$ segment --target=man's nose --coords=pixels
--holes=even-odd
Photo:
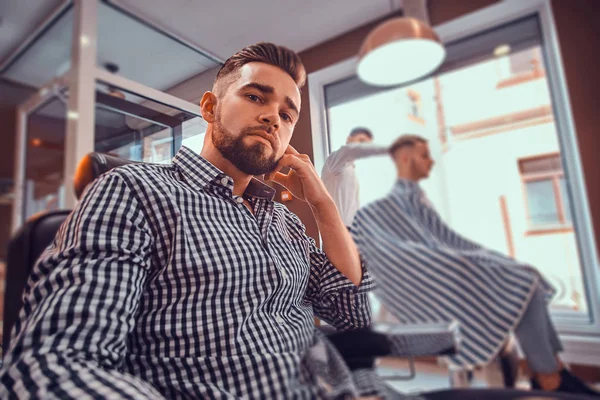
[[[264,114],[263,114],[260,119],[262,123],[263,123],[274,128],[275,129],[279,129],[280,119],[279,115],[275,112],[272,113]]]

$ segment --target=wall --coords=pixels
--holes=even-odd
[[[596,104],[600,85],[600,76],[597,72],[600,68],[600,53],[598,49],[598,38],[600,38],[600,2],[593,0],[579,0],[575,2],[567,2],[560,0],[552,0],[552,7],[559,39],[565,73],[578,142],[586,183],[588,197],[592,215],[592,221],[596,235],[596,247],[600,249],[600,182],[598,178],[600,174],[600,164],[597,160],[600,149],[600,142],[597,137],[600,124],[600,113],[598,113]]]
[[[380,20],[361,27],[299,53],[309,74],[311,73],[356,55],[364,38],[381,20]],[[435,26],[494,3],[499,0],[470,0],[466,1],[428,0],[428,9],[431,23]],[[291,143],[299,152],[313,156],[310,113],[310,108],[307,87],[302,94],[302,111],[295,130]],[[318,230],[310,209],[306,204],[295,199],[285,204],[299,216],[306,226],[308,235],[318,239]]]

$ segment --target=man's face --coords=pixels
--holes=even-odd
[[[279,68],[265,63],[254,62],[244,65],[239,71],[240,76],[231,83],[223,92],[218,99],[213,126],[212,142],[221,154],[241,171],[250,175],[260,175],[272,171],[288,147],[300,110],[300,92],[294,80],[285,72]]]
[[[371,143],[372,141],[371,137],[369,136],[365,133],[359,133],[348,137],[347,141],[348,145],[350,143]]]
[[[412,174],[416,180],[427,178],[434,164],[434,161],[431,157],[428,144],[421,142],[417,142],[412,150],[410,159],[411,165]]]

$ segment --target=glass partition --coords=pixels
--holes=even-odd
[[[112,64],[118,68],[118,74],[122,76],[152,88],[164,91],[202,72],[220,65],[218,60],[171,37],[142,21],[137,17],[106,2],[99,2],[98,7],[97,56],[97,65],[102,68]]]
[[[159,163],[169,163],[185,139],[189,144],[193,137],[204,133],[203,120],[195,115],[140,96],[122,89],[102,83],[96,84],[95,133],[95,151],[106,153],[136,161]]]
[[[64,207],[64,160],[65,152],[64,148],[66,127],[66,117],[67,113],[66,100],[58,95],[53,97],[33,111],[27,116],[25,136],[25,157],[24,180],[22,200],[22,211],[24,220],[40,212],[56,210]]]
[[[69,5],[60,11],[31,42],[4,70],[0,71],[0,75],[10,80],[32,87],[39,88],[46,84],[54,78],[62,75],[70,69],[71,61],[71,51],[73,27],[73,7]]]
[[[152,26],[143,20],[108,2],[99,1],[97,5],[97,62],[97,66],[152,88],[165,91],[182,82],[205,71],[220,65],[220,61],[207,53],[188,44]],[[15,58],[0,74],[7,79],[37,88],[41,87],[55,77],[62,75],[71,68],[72,37],[74,16],[74,10],[72,4],[67,4]]]

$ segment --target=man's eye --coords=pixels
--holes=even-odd
[[[291,122],[292,120],[292,119],[288,114],[282,113],[280,117],[286,121]]]
[[[247,96],[250,100],[255,102],[259,102],[261,101],[260,97],[257,96],[252,94],[248,94]]]

